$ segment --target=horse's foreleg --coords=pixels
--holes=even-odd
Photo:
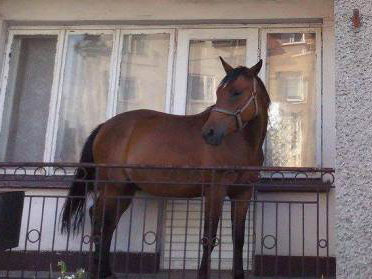
[[[130,191],[124,192],[120,191],[116,191],[106,194],[108,195],[102,193],[92,208],[91,214],[92,222],[92,231],[93,241],[95,246],[91,270],[93,278],[105,278],[112,275],[109,259],[110,255],[110,249],[113,233],[120,218],[123,213],[129,206],[131,202],[130,196],[128,199],[118,199],[119,194],[132,196],[134,194]],[[120,186],[124,189],[123,185]]]
[[[204,228],[203,237],[201,243],[203,246],[203,254],[201,263],[199,271],[199,279],[206,279],[210,277],[210,263],[211,259],[210,257],[214,247],[219,241],[216,238],[218,224],[221,214],[223,203],[225,196],[225,191],[222,186],[214,186],[222,189],[217,189],[212,186],[211,189],[206,190],[205,197],[205,211]]]
[[[245,222],[246,218],[247,210],[249,206],[251,194],[247,193],[241,196],[235,197],[237,201],[232,200],[231,205],[231,215],[232,227],[233,249],[233,279],[244,279],[243,260],[243,251],[245,231]]]

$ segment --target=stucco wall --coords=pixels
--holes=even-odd
[[[336,116],[337,138],[336,182],[337,190],[336,212],[337,216],[336,226],[338,242],[337,251],[337,257],[338,278],[372,278],[372,208],[372,191],[371,187],[372,175],[372,146],[371,142],[372,136],[371,120],[372,116],[372,100],[371,96],[372,76],[372,2],[368,0],[335,0],[336,28]],[[370,15],[362,17],[362,26],[356,30],[352,27],[350,19],[354,8],[359,8],[362,15]]]

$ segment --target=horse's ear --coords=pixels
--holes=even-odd
[[[222,63],[224,69],[226,73],[227,74],[233,70],[233,67],[232,67],[226,62],[224,60],[220,55],[219,57]]]
[[[263,62],[261,58],[258,63],[249,69],[255,74],[253,75],[257,76],[260,71],[262,67],[262,64]]]

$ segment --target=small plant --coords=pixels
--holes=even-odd
[[[79,270],[78,268],[75,274],[75,278],[78,279],[85,279],[85,270],[81,268]]]
[[[62,275],[57,278],[60,279],[84,279],[86,278],[85,274],[85,270],[81,268],[76,270],[76,272],[72,274],[68,275],[67,272],[67,266],[65,262],[61,261],[60,260],[57,264],[57,265],[60,269],[60,274]]]

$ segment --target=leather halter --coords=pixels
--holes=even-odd
[[[243,121],[241,117],[241,113],[243,113],[253,101],[255,104],[255,113],[254,117],[258,116],[258,111],[257,94],[256,90],[257,86],[257,81],[255,77],[253,77],[253,89],[251,97],[248,99],[244,106],[234,112],[228,110],[215,107],[212,108],[212,111],[214,111],[226,114],[232,116],[236,117],[236,122],[239,130],[241,130],[246,126],[248,122],[243,123]]]

